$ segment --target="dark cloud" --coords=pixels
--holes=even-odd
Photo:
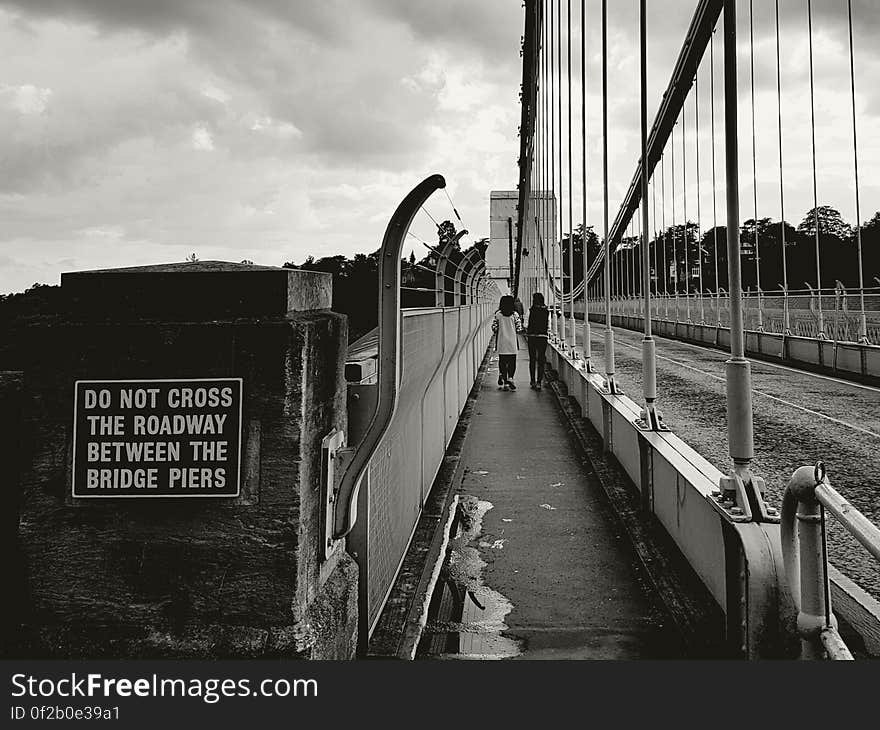
[[[345,22],[348,4],[340,0],[323,0],[319,2],[288,2],[284,0],[104,0],[2,0],[0,6],[16,10],[26,17],[38,19],[56,18],[93,25],[103,30],[137,30],[160,35],[182,30],[195,34],[211,35],[223,26],[234,27],[242,21],[255,16],[282,21],[324,38],[338,38],[341,30],[349,28]],[[238,28],[244,32],[250,23]]]
[[[40,21],[51,18],[87,24],[105,32],[137,32],[155,37],[158,42],[172,34],[184,33],[189,54],[216,75],[244,90],[260,89],[260,102],[272,116],[302,131],[305,151],[324,156],[331,165],[342,161],[399,170],[402,155],[419,153],[427,128],[437,111],[437,93],[442,87],[442,78],[430,83],[404,85],[404,81],[422,72],[432,55],[443,47],[424,43],[432,27],[440,39],[444,34],[437,14],[414,35],[400,32],[415,17],[406,3],[398,7],[400,24],[392,22],[395,16],[372,15],[366,4],[345,2],[294,3],[278,0],[189,0],[185,2],[122,0],[3,0],[0,5],[20,13],[20,20]],[[479,56],[483,45],[474,35],[469,38]],[[517,36],[507,38],[508,49],[516,48]],[[503,32],[491,35],[499,46]],[[448,38],[457,47],[458,40],[454,33]]]

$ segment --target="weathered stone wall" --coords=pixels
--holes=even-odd
[[[0,463],[3,467],[0,471],[0,543],[0,584],[6,587],[5,598],[0,601],[0,648],[10,646],[17,638],[17,628],[20,624],[23,599],[22,590],[24,583],[22,574],[23,564],[19,548],[18,535],[20,489],[21,415],[21,400],[22,374],[18,372],[0,372]]]
[[[183,316],[146,320],[127,308],[123,321],[113,321],[113,313],[54,317],[5,333],[0,349],[0,370],[23,371],[19,542],[22,550],[24,614],[17,641],[9,653],[25,657],[256,657],[348,658],[354,654],[357,614],[357,569],[344,550],[322,565],[321,439],[334,428],[346,429],[344,374],[346,319],[329,311],[290,311],[238,320],[228,316],[208,321],[189,321]],[[72,500],[70,490],[74,382],[78,379],[148,379],[234,377],[243,378],[243,404],[240,497],[229,499],[134,499]]]

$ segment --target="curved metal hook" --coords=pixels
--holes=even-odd
[[[362,478],[370,458],[386,430],[396,409],[400,367],[400,258],[405,237],[413,218],[424,203],[435,191],[446,186],[444,176],[437,174],[428,177],[411,190],[399,205],[388,224],[380,251],[379,272],[379,314],[378,393],[376,409],[360,444],[353,450],[349,450],[349,457],[340,481],[334,517],[333,539],[340,539],[351,531],[357,518],[357,498]]]
[[[468,287],[468,281],[470,274],[474,267],[473,259],[474,255],[479,255],[479,251],[475,248],[472,249],[459,261],[456,272],[456,290],[455,294],[456,298],[456,303],[460,305],[469,303],[461,300],[468,297],[466,291]]]
[[[467,230],[463,229],[453,237],[449,239],[441,246],[439,250],[434,250],[437,254],[437,261],[435,269],[435,282],[436,298],[435,303],[437,307],[442,307],[446,306],[447,283],[447,269],[451,254],[453,250],[463,236],[468,234]]]

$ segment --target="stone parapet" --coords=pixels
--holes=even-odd
[[[65,273],[61,275],[62,290],[69,300],[71,313],[90,319],[157,319],[198,321],[208,319],[284,316],[288,313],[330,309],[332,299],[332,275],[326,273],[214,261],[197,262]]]

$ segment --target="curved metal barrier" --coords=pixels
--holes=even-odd
[[[476,248],[458,262],[454,279],[454,305],[400,310],[400,253],[411,219],[430,194],[446,185],[442,177],[434,174],[415,187],[401,203],[388,226],[380,255],[379,328],[351,347],[351,356],[347,364],[349,432],[352,448],[335,447],[332,456],[341,475],[333,495],[334,531],[327,539],[329,551],[346,535],[348,549],[359,565],[359,640],[363,647],[375,627],[408,548],[424,504],[443,459],[489,343],[491,317],[497,305],[496,294],[482,277],[483,270]],[[445,271],[452,248],[445,245],[442,252],[432,248],[438,257],[436,302],[448,303]]]
[[[366,637],[372,633],[409,545],[423,506],[444,458],[445,452],[475,379],[474,352],[485,353],[491,334],[491,317],[496,307],[495,301],[483,301],[477,304],[456,307],[404,310],[402,314],[401,381],[398,397],[398,406],[384,434],[369,459],[359,496],[358,521],[349,539],[348,547],[360,566],[361,613]]]
[[[781,543],[787,584],[797,611],[797,629],[801,639],[801,658],[813,659],[852,660],[852,655],[837,631],[837,621],[832,611],[831,587],[827,546],[825,518],[826,511],[833,515],[852,536],[876,558],[880,561],[880,530],[832,488],[826,477],[824,465],[820,461],[815,467],[805,466],[794,471],[784,495],[781,513]]]

